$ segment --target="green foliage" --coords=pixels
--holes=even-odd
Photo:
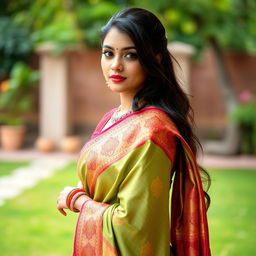
[[[239,124],[241,131],[242,135],[241,148],[241,153],[250,154],[256,154],[256,101],[249,101],[237,105],[232,114],[232,118]]]
[[[174,0],[170,1],[162,0],[75,0],[54,0],[50,1],[46,0],[39,0],[33,1],[23,0],[11,1],[3,0],[0,5],[1,9],[0,16],[8,15],[16,26],[26,28],[25,40],[21,39],[22,44],[17,44],[18,46],[25,45],[28,41],[34,48],[42,43],[49,42],[56,46],[55,52],[59,53],[66,48],[77,44],[92,47],[99,46],[99,31],[102,25],[108,20],[110,16],[121,8],[131,5],[146,8],[158,14],[159,18],[163,21],[167,29],[169,41],[177,40],[189,43],[201,50],[207,43],[208,39],[212,37],[216,38],[222,47],[229,50],[241,51],[256,54],[256,1],[252,0],[211,0],[207,1],[203,0]],[[0,65],[0,67],[11,68],[11,64]],[[3,56],[4,61],[8,63],[8,56]],[[29,47],[22,46],[23,49],[28,49]],[[0,23],[0,32],[3,36]],[[20,52],[18,47],[15,53]],[[28,57],[28,52],[24,55]],[[17,36],[14,38],[21,38]]]
[[[256,54],[256,1],[254,0],[192,0],[177,0],[167,1],[161,0],[157,1],[151,0],[145,0],[141,1],[135,0],[136,5],[148,8],[158,13],[164,22],[168,32],[168,37],[170,41],[177,40],[189,43],[196,46],[199,49],[203,48],[207,43],[208,39],[212,37],[216,39],[224,49],[246,52],[253,54]]]
[[[94,1],[97,3],[77,3],[76,7],[76,11],[80,26],[81,26],[84,33],[83,35],[87,45],[91,47],[99,46],[100,39],[99,38],[99,33],[100,29],[115,12],[118,11],[119,7],[118,5],[108,1]]]
[[[22,114],[26,113],[27,111],[31,110],[33,97],[32,98],[33,89],[37,82],[39,78],[39,73],[31,69],[25,64],[21,62],[17,62],[14,66],[10,74],[10,79],[5,81],[0,84],[0,91],[3,91],[0,95],[0,111],[2,111],[0,118],[0,122],[11,125],[18,125],[24,123],[24,119],[22,118]]]
[[[233,118],[238,122],[243,125],[248,126],[252,126],[256,125],[256,102],[251,101],[253,102],[243,103],[239,104],[235,109],[233,113]]]
[[[84,1],[77,0],[73,1],[69,0],[65,1],[59,0],[47,1],[49,0],[38,0],[31,3],[29,8],[21,11],[14,16],[15,21],[28,27],[32,32],[31,37],[36,47],[43,43],[52,43],[55,47],[54,51],[58,53],[62,52],[65,48],[80,44],[84,44],[91,47],[98,46],[99,44],[99,32],[100,28],[107,20],[110,16],[120,8],[120,6],[110,1],[97,0],[93,1],[92,0]]]
[[[60,53],[67,48],[77,44],[81,36],[80,35],[80,31],[75,28],[75,25],[73,19],[73,15],[69,13],[59,13],[55,18],[53,22],[47,26],[39,30],[35,31],[32,35],[32,37],[36,45],[39,45],[43,43],[52,43],[54,47],[55,47],[53,51],[58,54],[59,53]]]
[[[0,76],[8,76],[11,69],[17,61],[27,60],[32,51],[33,43],[30,37],[29,31],[26,27],[19,25],[12,20],[8,17],[0,17],[0,33],[1,37],[0,44]]]
[[[71,9],[64,4],[70,2],[70,1],[55,0],[51,1],[45,0],[38,0],[31,3],[28,9],[25,9],[17,13],[14,17],[15,21],[19,23],[24,25],[30,29],[31,33],[31,38],[34,44],[34,49],[38,46],[43,43],[51,43],[54,47],[54,53],[61,53],[65,48],[70,47],[78,43],[82,37],[82,33],[76,23],[76,15]]]
[[[30,0],[17,0],[13,1],[7,0],[1,0],[0,3],[0,16],[10,16],[20,11],[20,10],[24,10],[24,9],[28,8],[29,4],[30,4]]]

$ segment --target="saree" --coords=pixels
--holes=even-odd
[[[170,243],[176,256],[209,256],[210,252],[205,202],[199,171],[192,152],[188,145],[180,135],[176,127],[165,112],[154,107],[150,107],[128,115],[108,128],[101,131],[115,110],[111,111],[105,115],[98,125],[90,140],[86,143],[80,153],[77,166],[79,177],[88,196],[80,211],[76,227],[73,256],[110,256],[115,255],[130,256],[164,256],[173,255],[170,251]],[[179,142],[182,146],[184,154],[181,159],[175,150]],[[178,170],[173,169],[175,161],[183,161]],[[174,180],[171,193],[171,179]]]

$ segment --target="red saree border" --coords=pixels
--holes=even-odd
[[[109,205],[101,203],[96,202],[90,199],[83,204],[81,209],[79,217],[77,222],[76,229],[74,244],[74,249],[73,256],[89,256],[98,255],[96,256],[102,255],[103,237],[102,223],[103,219],[103,214]]]
[[[179,135],[178,136],[184,148],[186,166],[186,170],[176,170],[176,173],[173,185],[172,205],[175,205],[175,210],[172,211],[171,222],[171,242],[175,250],[175,255],[180,256],[211,256],[209,237],[209,234],[204,195],[201,178],[198,166],[194,155],[191,149],[185,140]]]
[[[73,256],[76,256],[77,244],[76,246],[78,238],[77,232],[75,232],[74,242],[73,249],[74,247]],[[87,199],[83,204],[81,208],[80,212],[82,212],[84,207],[85,207],[86,203],[91,199]],[[79,213],[78,219],[76,225],[76,231],[78,228],[78,226],[80,222],[80,215]]]
[[[161,112],[166,115],[167,115],[164,111],[158,108],[154,107],[147,107],[149,108],[145,108],[136,112],[131,113],[126,116],[120,120],[116,122],[107,128],[103,130],[102,130],[113,114],[117,108],[115,108],[106,113],[100,121],[94,131],[90,139],[86,142],[82,148],[79,153],[79,157],[81,155],[88,143],[89,143],[98,137],[102,135],[121,123],[127,119],[134,115],[138,115],[141,113],[146,112],[144,111],[155,110]],[[177,130],[177,134],[179,134],[178,132]]]
[[[102,134],[106,132],[116,126],[120,123],[121,123],[127,119],[135,115],[138,115],[146,111],[154,110],[159,111],[165,114],[166,116],[166,113],[162,110],[158,108],[154,107],[147,107],[149,108],[145,108],[136,112],[131,113],[126,116],[120,120],[111,125],[111,126],[100,132],[99,133],[97,136],[93,137],[94,138],[101,135]],[[102,123],[100,122],[105,122],[106,125],[106,119],[103,119],[99,122]],[[106,117],[108,118],[107,121],[112,117],[110,116],[111,117]],[[111,112],[112,111],[116,109],[114,109],[109,112]],[[104,128],[104,127],[105,126],[101,127]]]

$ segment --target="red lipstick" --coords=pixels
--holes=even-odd
[[[119,75],[111,75],[110,78],[112,81],[112,82],[117,83],[123,82],[123,81],[127,78]]]

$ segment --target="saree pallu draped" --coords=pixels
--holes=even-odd
[[[78,174],[89,197],[83,205],[79,215],[76,230],[73,256],[110,256],[114,255],[131,256],[170,256],[170,243],[172,244],[176,256],[210,256],[208,229],[204,196],[199,171],[192,152],[166,113],[156,108],[147,108],[127,116],[105,130],[101,131],[113,113],[113,111],[106,114],[98,125],[91,139],[81,150],[78,162]],[[182,147],[182,158],[176,151],[178,142]],[[182,161],[179,169],[174,170],[174,161]],[[170,185],[172,177],[174,180],[172,194]]]

